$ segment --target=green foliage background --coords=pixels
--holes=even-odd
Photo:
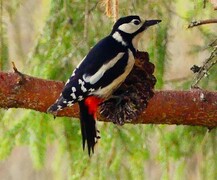
[[[23,109],[11,109],[7,110],[0,110],[0,158],[3,162],[11,153],[16,146],[28,146],[34,166],[42,171],[46,161],[46,155],[53,149],[55,155],[52,161],[52,179],[148,179],[152,178],[169,179],[189,179],[194,174],[199,173],[196,177],[202,179],[217,179],[217,173],[217,131],[213,129],[210,133],[206,128],[198,127],[155,125],[126,125],[119,127],[110,123],[97,122],[101,133],[101,139],[94,155],[90,159],[86,152],[82,151],[79,122],[71,118],[58,118],[54,120],[51,115]],[[114,19],[106,17],[104,4],[94,1],[87,1],[51,0],[47,3],[41,2],[49,6],[49,13],[45,19],[42,31],[34,40],[34,45],[28,55],[23,61],[24,69],[21,71],[37,77],[66,81],[75,66],[95,43],[110,32]],[[167,43],[172,40],[168,38],[169,31],[171,27],[172,16],[177,15],[187,24],[193,19],[202,19],[214,17],[210,4],[204,10],[202,2],[191,2],[178,0],[153,1],[141,0],[131,1],[121,0],[119,4],[119,15],[139,14],[144,17],[160,18],[164,21],[157,27],[147,31],[145,37],[140,45],[141,49],[147,49],[156,67],[157,89],[163,89],[165,85],[164,75],[167,70],[170,57]],[[9,60],[7,27],[1,18],[1,70],[9,70]],[[16,11],[25,2],[20,0],[14,0],[9,3],[5,3],[2,10],[6,16],[10,17],[8,21],[13,21]],[[207,27],[201,27],[197,28],[204,40],[204,46],[190,49],[191,53],[197,53],[217,36]],[[217,90],[216,68],[212,68],[209,78],[203,80],[201,86],[210,90]],[[173,83],[173,89],[189,89],[192,77]],[[89,20],[85,22],[85,10],[88,6]]]

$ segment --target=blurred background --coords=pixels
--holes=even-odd
[[[209,2],[203,1],[175,0],[125,0],[113,1],[109,0],[95,1],[84,0],[80,1],[60,0],[0,0],[1,5],[0,20],[0,71],[12,71],[11,62],[14,61],[18,70],[24,73],[41,78],[66,81],[75,66],[87,53],[92,46],[102,38],[109,34],[115,19],[122,16],[133,14],[137,14],[146,19],[163,19],[160,24],[147,30],[139,44],[139,50],[149,51],[151,61],[156,65],[155,73],[157,80],[156,90],[169,89],[189,90],[194,77],[190,69],[194,64],[201,65],[209,56],[212,50],[209,45],[216,39],[217,25],[211,24],[187,29],[190,21],[197,20],[215,18],[217,13]],[[206,127],[197,127],[169,125],[132,125],[128,124],[120,127],[110,123],[97,122],[101,134],[101,140],[97,145],[95,154],[89,159],[87,152],[83,152],[81,144],[80,123],[72,118],[54,118],[50,115],[26,109],[10,109],[6,110],[0,109],[0,179],[7,180],[15,180],[80,179],[191,179],[217,179],[217,130],[213,129],[210,133]],[[210,71],[208,76],[201,81],[200,87],[212,91],[217,90],[217,69],[215,65]]]

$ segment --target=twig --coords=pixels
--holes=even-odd
[[[209,44],[209,47],[217,47],[217,39],[214,40],[214,41]]]
[[[16,67],[14,62],[12,60],[12,66],[15,73],[19,73],[19,72]]]
[[[14,62],[12,60],[12,65],[14,72],[18,74],[21,79],[20,78],[19,84],[23,84],[25,80],[25,77],[23,73],[22,75],[21,71],[20,73],[16,67]]]
[[[89,14],[97,7],[98,3],[98,1],[88,10],[88,14]]]
[[[217,47],[215,47],[211,54],[209,58],[207,59],[206,60],[200,68],[197,73],[196,77],[194,78],[194,82],[192,83],[191,88],[198,88],[198,85],[201,80],[203,77],[208,75],[208,73],[209,69],[215,65],[216,63],[217,65]]]
[[[188,28],[193,28],[193,27],[207,24],[217,23],[217,19],[208,19],[206,20],[193,21],[189,24]]]

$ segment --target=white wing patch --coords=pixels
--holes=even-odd
[[[76,99],[76,94],[75,96],[76,88],[74,87],[72,87],[72,93],[69,95],[74,99]]]
[[[68,101],[67,106],[70,107],[73,105],[73,101]]]
[[[78,101],[82,101],[84,99],[83,96],[78,96]]]
[[[96,73],[91,76],[88,76],[84,75],[83,77],[84,81],[91,83],[89,84],[94,84],[100,80],[106,71],[107,71],[115,65],[118,61],[119,60],[123,57],[124,53],[125,52],[122,52],[120,53],[115,57],[112,59],[107,63],[102,66],[101,67]]]
[[[57,111],[62,110],[62,106],[60,105],[57,106]]]
[[[93,88],[91,88],[87,91],[92,92],[96,90]]]
[[[108,86],[101,88],[97,89],[97,90],[91,93],[94,95],[96,95],[100,97],[107,98],[120,86],[131,71],[134,65],[135,61],[133,54],[131,51],[132,50],[128,50],[129,57],[128,60],[127,66],[126,66],[123,74],[122,74],[117,78],[112,81],[113,82],[108,85]]]
[[[81,90],[84,92],[87,92],[87,89],[84,87],[85,83],[85,82],[80,79],[79,78],[78,82],[81,86]]]

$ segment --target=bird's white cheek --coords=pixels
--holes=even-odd
[[[138,26],[131,24],[126,24],[128,23],[124,24],[123,24],[118,27],[118,29],[126,33],[131,34],[137,31],[139,28]]]

